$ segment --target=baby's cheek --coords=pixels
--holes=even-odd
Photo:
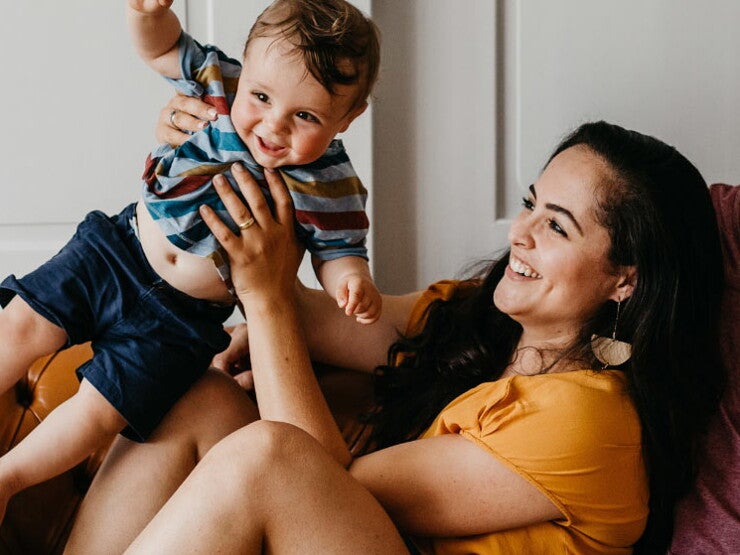
[[[291,136],[291,148],[296,156],[303,160],[300,164],[308,164],[314,162],[323,155],[334,137],[326,133],[298,133]]]

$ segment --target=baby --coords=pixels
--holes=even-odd
[[[69,345],[91,340],[95,356],[76,371],[81,381],[79,392],[53,412],[33,433],[0,460],[0,520],[10,497],[17,491],[65,471],[118,433],[143,442],[170,408],[230,342],[222,324],[234,308],[227,258],[198,215],[198,206],[208,203],[235,232],[248,228],[254,221],[232,222],[211,185],[214,175],[224,174],[238,192],[229,167],[238,162],[264,183],[263,169],[279,169],[294,201],[297,235],[311,253],[318,280],[340,307],[363,323],[374,323],[380,315],[380,297],[370,275],[364,243],[368,225],[364,209],[366,193],[336,136],[364,111],[379,68],[376,26],[345,0],[276,0],[258,17],[247,38],[241,64],[212,46],[203,46],[183,32],[169,0],[128,0],[128,20],[135,44],[142,58],[184,93],[201,97],[213,105],[216,119],[179,147],[159,146],[146,160],[142,200],[111,217],[97,211],[89,214],[69,242],[54,258],[21,279],[9,275],[0,285],[0,335],[0,393],[11,387],[35,359]]]

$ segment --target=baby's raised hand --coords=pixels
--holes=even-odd
[[[342,276],[338,284],[335,297],[339,307],[343,309],[348,316],[354,316],[359,323],[370,324],[378,320],[382,309],[382,297],[370,277],[361,273],[352,273]]]
[[[172,4],[174,0],[128,0],[131,9],[146,14],[156,14],[168,10]]]

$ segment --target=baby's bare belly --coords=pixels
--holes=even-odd
[[[176,247],[169,242],[149,213],[142,201],[137,206],[137,220],[139,236],[144,253],[155,272],[165,281],[173,287],[195,298],[218,302],[231,303],[233,299],[226,286],[219,276],[212,260],[188,253]]]

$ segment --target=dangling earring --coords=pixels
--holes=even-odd
[[[592,335],[591,340],[591,348],[596,358],[604,365],[603,368],[611,366],[618,366],[629,360],[631,356],[631,344],[616,339],[616,333],[621,304],[621,299],[617,305],[617,311],[611,338],[596,335]]]

